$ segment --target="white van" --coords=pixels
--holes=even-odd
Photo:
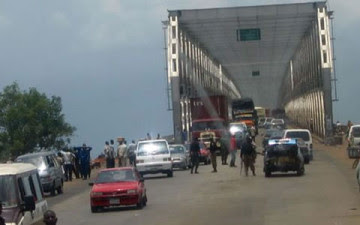
[[[360,125],[355,125],[351,126],[351,127],[349,131],[348,140],[349,146],[359,145],[360,143]]]
[[[44,212],[48,209],[47,201],[45,200],[37,168],[31,164],[23,163],[15,163],[11,164],[0,164],[0,200],[3,205],[2,217],[4,218],[7,225],[13,224],[18,225],[30,225],[42,220]]]
[[[284,138],[301,138],[305,143],[305,144],[308,148],[308,155],[305,154],[304,157],[305,161],[314,159],[313,158],[313,144],[311,132],[307,129],[286,129],[284,132]]]
[[[173,167],[172,160],[167,140],[158,140],[139,141],[137,145],[136,156],[136,166],[140,174],[144,175],[145,174],[165,173],[169,177],[173,177]]]

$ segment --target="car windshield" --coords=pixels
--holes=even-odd
[[[103,171],[99,173],[96,179],[95,183],[108,183],[119,182],[130,181],[134,181],[136,180],[136,176],[134,172],[135,171],[128,169],[130,170],[113,170]]]
[[[276,144],[278,145],[273,145],[269,146],[269,150],[276,151],[297,151],[298,147],[296,144]]]
[[[353,135],[352,133],[353,137],[359,138],[357,137],[360,137],[360,127],[353,127],[353,132],[352,130]]]
[[[225,127],[225,125],[223,121],[205,121],[201,122],[193,122],[192,129],[194,131],[201,131],[209,129],[211,130],[218,129],[224,129]]]
[[[45,157],[39,156],[37,157],[23,157],[16,159],[16,162],[27,163],[33,164],[34,166],[38,168],[38,170],[42,170],[46,169],[46,164],[44,158]]]
[[[138,146],[138,150],[137,152],[138,156],[156,155],[169,154],[169,150],[166,142],[164,141],[160,141],[156,142],[149,142],[139,143]]]
[[[13,176],[9,176],[5,175],[7,176],[0,176],[0,202],[2,202],[4,208],[11,207],[17,205],[17,200],[15,184],[15,177]]]
[[[184,154],[184,148],[181,146],[171,146],[170,149],[171,154]]]
[[[305,141],[309,141],[310,139],[309,133],[305,131],[289,131],[291,132],[287,132],[286,137],[287,138],[300,138],[304,140]]]
[[[274,119],[270,122],[277,124],[282,124],[285,122],[281,119]]]

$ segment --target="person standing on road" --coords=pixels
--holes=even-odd
[[[83,178],[83,180],[86,180],[89,174],[90,164],[90,152],[92,149],[92,147],[87,147],[86,144],[83,144],[83,146],[77,148],[79,152],[80,162],[81,171]]]
[[[44,213],[43,217],[43,221],[45,224],[46,225],[56,225],[57,223],[57,217],[54,211],[50,210],[48,210]]]
[[[63,162],[65,174],[65,181],[72,181],[72,178],[73,164],[75,156],[72,152],[68,151],[67,152],[61,151],[62,156],[63,158]]]
[[[225,135],[221,137],[220,142],[220,149],[221,155],[222,165],[227,165],[227,160],[229,152],[229,135]]]
[[[106,160],[106,168],[114,168],[115,160],[115,153],[114,151],[109,144],[108,140],[107,142],[106,140],[104,150],[103,149]]]
[[[251,126],[250,131],[251,132],[249,132],[253,141],[255,142],[256,132],[256,128],[253,126]]]
[[[256,176],[255,171],[254,163],[255,163],[256,156],[256,152],[255,147],[253,144],[251,137],[247,136],[246,139],[245,144],[244,142],[241,148],[241,152],[240,157],[244,164],[245,170],[245,175],[248,176],[248,170],[250,166],[250,168],[253,174],[253,176]]]
[[[211,172],[215,173],[217,172],[217,168],[216,155],[217,146],[216,143],[212,137],[210,140],[210,144],[209,148],[211,155],[211,161],[213,169],[213,171]]]
[[[190,153],[192,165],[191,170],[191,172],[189,173],[193,174],[193,170],[195,166],[195,172],[197,175],[198,171],[199,162],[200,150],[200,145],[197,137],[196,136],[193,140],[193,141],[190,146]]]
[[[235,135],[234,133],[231,137],[230,142],[230,148],[229,150],[231,158],[230,163],[230,167],[236,167],[235,163],[237,150],[237,144],[235,136]]]
[[[127,158],[126,154],[127,148],[125,142],[124,144],[124,140],[120,140],[119,143],[117,150],[118,160],[118,166],[121,167],[125,167],[126,165],[126,156]]]
[[[127,151],[130,165],[136,167],[136,152],[135,154],[136,149],[136,145],[134,140],[131,141],[133,142],[129,144]]]
[[[2,203],[0,200],[0,225],[6,225],[4,218],[1,216],[2,212]]]

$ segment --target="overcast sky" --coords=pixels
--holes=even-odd
[[[167,9],[180,9],[203,8],[302,2],[309,1],[273,0],[161,0],[92,0],[34,1],[0,0],[0,90],[17,80],[22,90],[35,86],[40,92],[61,97],[66,120],[77,128],[72,144],[77,145],[85,143],[94,147],[97,154],[101,151],[105,141],[122,135],[130,140],[144,137],[148,131],[154,136],[158,133],[163,135],[172,133],[172,114],[167,109],[165,64],[163,48],[164,44],[161,21],[167,20]],[[360,76],[358,67],[360,56],[360,47],[358,39],[360,35],[360,2],[356,0],[331,0],[330,6],[335,12],[336,60],[338,83],[339,102],[334,105],[335,120],[344,122],[348,120],[359,121],[360,104],[357,100],[359,95]]]

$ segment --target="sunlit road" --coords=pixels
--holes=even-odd
[[[240,175],[239,161],[237,161],[238,168],[219,165],[218,173],[211,173],[211,166],[200,166],[200,174],[189,175],[189,171],[175,171],[173,179],[160,176],[150,178],[145,181],[148,193],[148,205],[142,210],[131,208],[113,209],[94,214],[90,213],[89,200],[89,193],[90,187],[84,183],[79,186],[74,183],[66,186],[64,196],[48,198],[50,208],[57,212],[59,220],[58,224],[129,224],[134,225],[187,224],[269,224],[273,225],[286,224],[360,224],[360,195],[354,180],[350,179],[344,175],[339,165],[323,151],[315,151],[315,160],[305,167],[305,175],[301,177],[288,174],[276,175],[270,178],[265,178],[262,169],[262,158],[258,157],[256,165],[257,177]]]

